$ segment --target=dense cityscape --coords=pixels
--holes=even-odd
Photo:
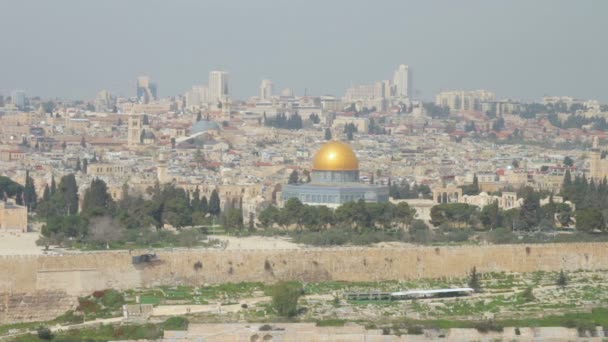
[[[240,77],[227,69],[210,70],[196,85],[183,84],[184,93],[167,95],[153,73],[132,76],[128,94],[107,88],[78,99],[39,96],[23,88],[0,93],[0,341],[335,341],[602,340],[608,328],[608,251],[608,104],[599,99],[556,93],[531,100],[496,91],[481,83],[478,89],[454,87],[421,97],[416,82],[426,76],[404,57],[400,65],[383,66],[389,72],[366,84],[353,84],[336,95],[276,86],[286,81],[259,77],[259,87],[243,97],[232,92]]]

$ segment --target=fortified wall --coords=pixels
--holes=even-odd
[[[323,281],[372,281],[446,277],[464,277],[474,266],[481,272],[519,272],[572,270],[585,269],[591,270],[608,269],[608,243],[572,243],[566,244],[508,245],[437,247],[379,248],[316,248],[285,250],[186,250],[157,252],[160,262],[155,264],[133,265],[132,256],[128,251],[83,253],[54,256],[0,256],[0,293],[32,293],[38,291],[64,291],[71,295],[89,294],[94,291],[109,288],[122,289],[179,284],[190,285],[213,284],[229,282],[274,282],[280,280]]]
[[[372,281],[446,277],[464,277],[474,266],[481,272],[519,272],[573,270],[583,269],[592,270],[608,269],[608,243],[581,243],[575,244],[501,245],[444,247],[370,248],[319,248],[284,250],[187,250],[158,252],[160,263],[141,265],[132,264],[132,256],[128,251],[83,253],[54,256],[0,256],[0,324],[30,321],[50,320],[76,305],[76,296],[107,288],[124,289],[178,284],[196,285],[246,281],[271,283],[280,280],[321,281]],[[55,310],[40,310],[41,306]]]

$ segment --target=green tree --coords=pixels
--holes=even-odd
[[[208,201],[206,196],[203,196],[201,199],[200,206],[200,210],[203,214],[207,214],[209,212],[209,208]]]
[[[576,225],[577,229],[583,231],[590,232],[595,230],[599,230],[601,231],[605,230],[605,222],[601,210],[597,208],[588,208],[575,211]]]
[[[331,140],[332,138],[332,134],[330,128],[326,128],[325,131],[324,136],[325,140]]]
[[[482,287],[481,284],[480,276],[477,272],[475,267],[473,267],[470,273],[468,282],[468,286],[474,290],[476,292],[481,292]]]
[[[56,189],[57,189],[55,180],[54,175],[53,175],[51,179],[50,192],[51,195],[54,195],[56,191]]]
[[[299,183],[299,176],[297,170],[293,170],[289,177],[288,182],[288,184],[295,184]]]
[[[69,174],[62,177],[58,186],[58,192],[62,195],[65,202],[65,213],[68,215],[74,215],[78,213],[78,209],[79,205],[78,200],[78,188],[74,174]]]
[[[531,286],[524,288],[524,292],[523,290],[520,295],[522,299],[526,302],[532,302],[536,300],[536,299],[533,292],[533,288]]]
[[[244,228],[243,221],[243,214],[241,209],[232,208],[225,211],[221,216],[221,224],[223,228],[227,231],[240,231]]]
[[[409,231],[410,235],[412,241],[416,243],[427,243],[430,239],[430,229],[424,221],[420,220],[415,220],[412,225]]]
[[[520,209],[520,219],[523,225],[526,230],[531,230],[537,227],[541,220],[541,216],[542,214],[540,204],[540,194],[529,187],[526,187],[523,191],[523,203]]]
[[[565,288],[568,282],[567,276],[566,275],[563,270],[561,270],[556,281],[556,285],[562,288],[562,289]]]
[[[53,335],[50,329],[47,327],[45,327],[41,326],[37,328],[37,335],[39,339],[48,341],[52,340],[54,336]]]
[[[209,213],[212,215],[218,216],[220,214],[221,210],[220,200],[218,192],[215,188],[211,194],[209,201]]]
[[[114,202],[110,194],[109,195],[107,184],[102,180],[97,178],[91,181],[90,187],[85,192],[82,208],[82,212],[88,215],[95,216],[104,215],[113,213],[114,206]]]
[[[27,207],[29,212],[36,209],[37,203],[37,196],[36,192],[33,178],[29,175],[29,171],[26,171],[26,182],[23,191],[23,196],[24,202]]]
[[[502,226],[502,213],[498,205],[497,200],[491,204],[484,206],[480,214],[480,218],[481,222],[485,228],[491,230]]]
[[[260,227],[265,228],[271,228],[274,224],[279,222],[280,211],[277,207],[270,205],[261,211],[258,217]]]
[[[47,201],[50,199],[50,189],[48,185],[49,184],[46,184],[44,189],[43,192],[42,200],[46,202]]]
[[[431,209],[431,222],[436,228],[445,224],[452,228],[458,227],[461,228],[470,225],[474,225],[477,212],[477,207],[464,203],[445,203],[433,206]]]
[[[571,157],[567,156],[566,156],[563,161],[563,165],[565,166],[572,167],[574,165],[574,161]]]
[[[84,158],[82,164],[82,171],[85,175],[87,173],[88,167],[88,159],[86,158]]]
[[[348,130],[347,133],[347,140],[352,141],[354,139],[354,135],[352,130]]]
[[[299,298],[303,295],[303,290],[301,284],[294,282],[289,282],[281,281],[273,286],[272,291],[272,305],[278,315],[285,317],[292,317],[297,315],[297,306]]]

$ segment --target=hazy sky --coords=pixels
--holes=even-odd
[[[0,93],[6,94],[15,88],[25,89],[29,95],[90,99],[102,88],[126,96],[133,96],[135,79],[139,74],[148,74],[157,82],[160,96],[182,93],[195,84],[206,84],[209,70],[220,68],[230,72],[233,92],[238,98],[257,94],[260,80],[269,77],[275,84],[275,91],[289,86],[298,94],[333,94],[341,96],[349,85],[391,78],[393,70],[401,63],[408,64],[413,72],[413,87],[420,98],[431,99],[440,89],[471,89],[484,88],[495,91],[499,97],[531,99],[550,94],[599,99],[608,103],[608,1],[554,0],[488,1],[421,0],[417,1],[348,0],[266,1],[262,0],[222,1],[191,0],[0,0]]]

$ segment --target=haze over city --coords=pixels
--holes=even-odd
[[[0,188],[0,341],[20,342],[139,341],[143,342],[242,341],[320,342],[491,341],[596,341],[608,339],[608,81],[607,1],[364,1],[22,0],[0,4]]]
[[[102,88],[122,96],[133,96],[133,79],[140,74],[150,74],[159,84],[159,95],[176,95],[205,80],[209,71],[219,69],[231,71],[234,96],[241,98],[254,94],[260,81],[266,78],[273,79],[280,88],[292,88],[297,94],[340,95],[348,86],[390,77],[394,65],[405,63],[412,67],[415,82],[414,94],[429,101],[439,90],[488,88],[505,97],[528,100],[548,95],[568,95],[608,101],[604,85],[608,75],[605,65],[608,55],[606,40],[608,3],[604,1],[423,1],[293,1],[101,1],[89,2],[60,0],[50,2],[26,0],[22,1],[4,1],[0,13],[0,31],[4,32],[0,60],[0,92],[7,93],[14,89],[25,89],[29,94],[73,99],[90,97]]]

